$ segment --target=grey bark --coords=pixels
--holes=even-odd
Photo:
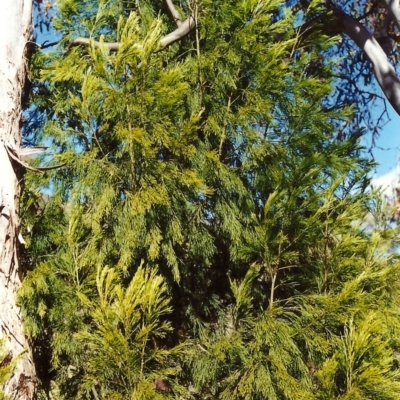
[[[20,186],[15,167],[9,156],[8,148],[18,153],[21,145],[21,97],[27,70],[26,49],[31,33],[32,0],[2,0],[2,10],[0,14],[0,336],[5,337],[9,358],[13,358],[16,363],[11,376],[7,381],[3,388],[8,396],[12,399],[24,400],[33,399],[35,395],[35,372],[30,345],[23,331],[23,322],[20,309],[16,301],[18,288],[20,287],[22,274],[18,254],[18,245],[19,227],[18,210],[20,191]]]

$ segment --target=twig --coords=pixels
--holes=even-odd
[[[36,167],[38,168],[33,167],[21,160],[19,156],[15,150],[11,147],[5,144],[5,148],[10,158],[28,170],[38,173],[43,173],[46,171],[60,168],[66,165],[65,163],[56,166],[44,167]]]
[[[50,41],[45,41],[41,46],[40,44],[40,49],[45,49],[56,45],[61,41],[48,42]]]

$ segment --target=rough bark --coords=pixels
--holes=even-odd
[[[18,164],[13,163],[10,157],[8,148],[18,153],[21,142],[21,97],[25,79],[27,66],[26,57],[26,46],[31,34],[31,24],[32,0],[2,0],[2,10],[0,14],[0,335],[6,337],[9,354],[16,362],[12,375],[5,384],[4,389],[7,395],[12,399],[33,399],[35,395],[35,372],[30,345],[24,333],[20,310],[16,302],[17,291],[21,283],[21,269],[18,256],[18,240],[19,232],[18,207],[20,191],[20,185],[17,172]]]

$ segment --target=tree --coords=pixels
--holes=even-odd
[[[393,41],[389,36],[389,31],[393,31],[391,26],[392,22],[397,28],[400,27],[400,6],[395,2],[387,0],[378,5],[378,2],[362,2],[344,3],[340,1],[329,1],[325,3],[323,8],[319,8],[318,11],[311,13],[311,18],[316,18],[322,32],[330,35],[341,34],[347,35],[359,48],[371,63],[373,72],[386,97],[397,113],[400,114],[400,81],[388,59],[393,50]],[[300,2],[302,8],[315,7],[315,2],[306,2]],[[360,22],[366,19],[365,26]],[[366,28],[372,28],[372,33]],[[310,21],[305,21],[308,26]],[[350,15],[351,11],[356,15]]]
[[[26,78],[28,59],[28,44],[31,33],[31,16],[32,2],[24,0],[11,0],[3,3],[3,11],[0,18],[0,50],[1,54],[0,69],[1,80],[0,107],[1,126],[0,131],[0,167],[1,173],[0,194],[0,318],[1,334],[7,338],[6,345],[9,352],[6,362],[11,362],[12,358],[18,360],[10,378],[5,385],[5,392],[13,399],[33,399],[35,388],[35,369],[33,364],[31,348],[23,330],[20,309],[16,302],[17,291],[21,284],[22,275],[19,252],[22,239],[18,214],[20,192],[21,168],[18,161],[21,143],[21,104]]]
[[[341,44],[312,28],[308,35],[299,35],[295,27],[299,17],[283,10],[281,2],[246,0],[183,2],[175,6],[169,1],[59,1],[60,12],[53,24],[63,35],[61,46],[50,55],[36,54],[35,106],[30,109],[33,124],[40,123],[32,137],[51,145],[52,153],[37,162],[66,164],[42,177],[29,175],[30,190],[39,198],[42,186],[51,185],[52,197],[33,218],[38,220],[27,236],[32,266],[20,294],[27,329],[34,342],[42,368],[39,372],[44,391],[60,398],[135,398],[146,396],[177,398],[248,399],[339,398],[343,395],[374,396],[374,381],[385,399],[393,398],[399,388],[398,375],[387,370],[397,368],[395,354],[398,323],[393,316],[397,309],[398,257],[387,244],[395,245],[397,232],[377,223],[375,233],[363,229],[362,221],[366,213],[375,209],[375,196],[366,193],[370,163],[362,154],[359,129],[348,128],[349,137],[337,140],[338,126],[353,116],[351,110],[342,104],[326,107],[334,92],[330,73],[336,60],[320,63],[320,55]],[[373,338],[365,352],[357,352],[359,363],[345,361],[365,336]],[[159,380],[172,383],[167,391],[158,391]],[[387,323],[367,327],[373,318]],[[363,373],[363,381],[353,378]]]

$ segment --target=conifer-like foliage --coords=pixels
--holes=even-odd
[[[158,341],[163,339],[172,329],[170,321],[161,321],[162,316],[171,312],[167,295],[167,288],[161,277],[156,275],[155,271],[147,272],[140,267],[125,290],[118,282],[118,275],[115,270],[105,268],[100,271],[96,280],[98,295],[95,300],[91,300],[83,294],[79,293],[82,304],[88,311],[88,316],[92,322],[75,336],[85,355],[83,367],[86,373],[84,378],[88,392],[92,388],[100,385],[103,396],[125,399],[130,397],[138,399],[157,398],[152,381],[162,376],[176,375],[179,371],[179,363],[172,359],[181,356],[183,352],[181,346],[166,350],[158,348]],[[149,341],[153,343],[153,348],[147,345]]]
[[[324,102],[332,88],[329,76],[315,78],[307,67],[317,52],[335,44],[324,37],[298,38],[295,19],[279,0],[183,1],[176,5],[183,19],[191,15],[196,25],[188,35],[160,52],[159,40],[176,27],[164,1],[94,1],[60,0],[55,27],[63,38],[56,52],[36,55],[34,62],[36,78],[31,117],[36,130],[30,139],[51,145],[51,151],[40,162],[66,165],[43,176],[28,176],[25,207],[31,227],[26,258],[31,267],[20,294],[27,330],[34,343],[43,398],[78,399],[235,399],[239,400],[340,399],[398,399],[400,391],[396,350],[399,344],[398,295],[399,260],[396,251],[397,231],[383,221],[377,196],[366,191],[371,163],[364,157],[359,141],[362,131],[356,131],[345,141],[336,140],[336,128],[353,110],[339,108],[325,109]],[[76,36],[89,37],[100,42],[64,50]],[[50,187],[50,199],[35,208],[44,186]],[[362,222],[368,213],[376,217],[373,230]],[[102,42],[120,42],[119,50],[113,53]]]

